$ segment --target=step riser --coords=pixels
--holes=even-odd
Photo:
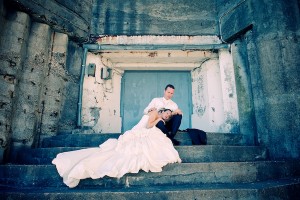
[[[129,192],[116,191],[110,192],[106,191],[96,192],[88,192],[73,191],[73,193],[71,188],[70,192],[64,193],[46,193],[38,192],[32,193],[28,192],[18,193],[14,193],[10,192],[0,193],[3,199],[20,199],[24,200],[41,199],[45,200],[48,199],[80,200],[85,199],[108,199],[121,200],[126,199],[137,200],[141,199],[146,200],[166,200],[164,199],[173,200],[191,199],[212,200],[210,199],[219,200],[228,199],[237,200],[244,199],[242,200],[275,199],[283,199],[281,200],[290,199],[295,199],[300,196],[300,184],[295,184],[293,185],[289,185],[281,186],[276,188],[258,189],[202,189],[204,190],[196,189],[191,189],[176,191],[172,190],[164,191],[153,191],[145,192],[141,191]]]
[[[98,146],[105,141],[110,138],[118,138],[120,134],[69,134],[65,135],[60,135],[50,138],[46,138],[43,140],[42,147],[87,147]],[[240,146],[245,145],[243,135],[239,134],[217,133],[207,133],[207,145],[231,145]],[[175,139],[179,140],[181,143],[181,145],[191,145],[192,143],[190,138],[188,134],[180,132],[176,135]]]
[[[175,147],[179,153],[181,158],[184,163],[211,162],[234,162],[245,161],[266,160],[266,151],[264,148],[256,147],[222,146],[205,146],[195,147],[197,146],[189,147]],[[24,151],[22,151],[18,158],[18,164],[51,164],[52,159],[54,159],[58,153],[75,150],[82,149],[74,147],[75,148],[55,148],[35,149],[31,149]]]
[[[163,171],[159,173],[152,173],[140,172],[137,174],[128,174],[120,179],[112,178],[105,178],[93,180],[89,178],[81,181],[79,187],[93,186],[110,187],[146,186],[169,185],[175,185],[186,184],[193,185],[207,183],[242,183],[260,181],[279,178],[296,176],[300,176],[299,168],[300,166],[300,161],[291,163],[283,162],[267,162],[223,163],[202,163],[192,164],[188,163],[184,164],[171,164],[164,167]],[[2,183],[6,185],[25,186],[56,187],[63,186],[62,180],[57,173],[55,167],[56,166],[0,166],[1,172],[0,179]],[[29,174],[31,176],[25,176]]]

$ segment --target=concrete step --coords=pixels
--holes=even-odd
[[[141,171],[136,174],[127,174],[119,179],[106,177],[94,180],[89,178],[87,179],[81,180],[77,188],[85,187],[114,188],[119,187],[121,188],[134,186],[137,187],[143,187],[175,185],[193,185],[219,183],[248,183],[260,181],[273,180],[282,178],[295,177],[300,176],[300,160],[294,160],[292,161],[266,161],[244,162],[222,162],[200,163],[182,163],[170,164],[164,167],[162,172],[156,173],[148,173]],[[58,174],[54,165],[0,165],[0,181],[2,186],[22,187],[66,187],[63,183],[61,178]]]
[[[101,133],[97,134],[93,133],[91,134],[63,134],[55,136],[48,138],[44,138],[41,147],[88,147],[97,146],[105,141],[110,138],[117,138],[122,134],[118,133],[111,133],[107,134]],[[207,133],[207,141],[208,145],[221,145],[240,146],[245,145],[244,138],[243,134],[221,133]],[[181,145],[192,145],[189,135],[185,132],[178,132],[175,138],[181,142]]]
[[[267,160],[267,151],[264,147],[250,146],[231,146],[209,145],[203,145],[201,146],[177,146],[175,147],[179,154],[183,162],[187,163],[206,162],[233,162],[246,161]],[[85,147],[54,147],[52,148],[40,148],[23,150],[18,156],[18,164],[34,164],[38,165],[43,164],[51,164],[52,159],[55,158],[58,153],[75,150],[82,149]]]
[[[288,179],[271,180],[253,183],[225,184],[209,184],[187,185],[158,186],[146,187],[133,187],[108,189],[100,187],[94,188],[75,188],[71,189],[65,188],[46,188],[44,187],[40,188],[32,187],[19,189],[19,187],[13,188],[0,187],[0,191],[1,199],[19,199],[26,200],[41,199],[45,200],[52,199],[78,200],[89,199],[107,199],[122,200],[126,199],[135,200],[141,199],[146,200],[183,200],[194,200],[198,199],[205,200],[222,200],[226,199],[237,200],[243,199],[244,200],[256,200],[275,199],[279,200],[296,199],[300,196],[300,178],[292,178]]]

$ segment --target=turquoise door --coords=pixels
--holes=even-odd
[[[162,97],[163,95],[164,89],[167,84],[172,84],[175,88],[175,93],[172,99],[177,103],[179,107],[183,112],[183,117],[182,122],[180,128],[182,130],[190,127],[191,105],[191,78],[190,71],[125,71],[124,75],[122,79],[121,111],[122,119],[122,132],[131,129],[141,118],[143,114],[143,111],[150,102],[154,97]]]

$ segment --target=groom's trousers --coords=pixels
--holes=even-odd
[[[182,118],[182,115],[174,115],[165,125],[163,121],[159,121],[156,126],[157,127],[171,139],[173,139],[177,132],[180,126]]]

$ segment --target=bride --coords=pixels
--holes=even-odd
[[[159,129],[155,126],[161,119],[164,123],[172,117],[171,110],[166,109],[161,111],[151,111],[148,115],[144,115],[137,125],[123,134],[117,139],[109,139],[97,147],[78,150],[74,151],[60,153],[51,161],[56,167],[59,174],[63,178],[63,182],[70,188],[76,187],[79,183],[80,179],[90,178],[94,179],[101,178],[105,176],[120,178],[127,173],[137,173],[141,170],[148,172],[161,172],[163,167],[169,163],[182,162],[170,139]]]

